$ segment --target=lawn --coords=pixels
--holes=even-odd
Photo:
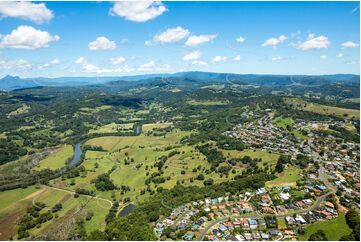
[[[282,173],[278,174],[277,173],[277,178],[271,181],[266,182],[266,187],[272,188],[270,187],[287,186],[296,186],[296,181],[300,179],[301,179],[300,174],[301,170],[300,168],[291,166],[291,167],[286,168]]]
[[[314,223],[305,227],[306,233],[298,238],[300,239],[298,240],[304,241],[308,240],[310,236],[318,230],[322,230],[325,232],[326,236],[329,241],[339,241],[340,238],[344,235],[350,234],[352,230],[350,229],[346,223],[344,214],[339,214],[339,216],[335,219],[327,221],[317,222]]]
[[[284,218],[277,218],[277,220],[278,228],[282,230],[282,229],[286,229],[287,227],[286,223]]]
[[[41,161],[40,162],[38,166],[33,169],[37,170],[50,169],[54,170],[62,167],[65,166],[66,161],[73,156],[73,149],[72,145],[65,145],[61,147],[55,152],[56,153],[51,154]]]

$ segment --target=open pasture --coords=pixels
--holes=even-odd
[[[68,159],[72,158],[73,154],[73,149],[72,145],[66,145],[59,147],[59,148],[55,153],[51,154],[48,156],[38,164],[39,165],[34,168],[36,170],[50,169],[54,170],[63,167]]]
[[[350,109],[331,106],[324,105],[315,103],[307,102],[300,99],[294,98],[287,98],[286,101],[287,103],[292,104],[297,108],[299,108],[306,111],[317,113],[325,115],[331,115],[340,117],[348,119],[354,119],[359,120],[360,115],[360,111],[355,109]]]

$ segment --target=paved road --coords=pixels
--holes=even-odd
[[[319,179],[323,181],[324,183],[331,191],[317,198],[315,203],[309,208],[302,210],[290,213],[282,214],[275,215],[275,217],[280,218],[288,216],[291,216],[296,213],[306,213],[315,209],[319,207],[321,203],[325,200],[327,196],[336,192],[336,188],[328,181],[324,168],[321,166],[318,172],[319,172]],[[198,238],[197,241],[202,241],[209,230],[215,225],[221,222],[227,221],[231,218],[236,219],[242,219],[247,218],[256,219],[263,218],[270,215],[266,215],[251,214],[247,215],[233,216],[220,219],[214,221],[206,227]]]

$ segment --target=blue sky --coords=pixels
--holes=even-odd
[[[0,3],[0,77],[8,74],[26,77],[49,76],[111,76],[199,70],[216,72],[286,74],[304,74],[359,73],[360,14],[359,9],[359,2],[155,2],[149,1],[144,3],[80,2],[54,2]]]

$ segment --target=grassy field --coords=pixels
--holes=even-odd
[[[101,137],[89,140],[85,143],[94,146],[101,146],[108,151],[117,151],[124,148],[129,146],[134,147],[140,147],[138,146],[145,147],[162,147],[172,145],[179,145],[181,138],[187,135],[191,134],[191,132],[186,132],[176,129],[169,133],[164,136],[146,136],[142,135],[138,136],[125,136],[121,137],[115,136],[105,137]]]
[[[276,125],[276,126],[285,130],[287,130],[287,126],[291,126],[294,124],[294,120],[292,118],[288,118],[278,117],[273,120],[273,121]],[[289,132],[292,133],[295,137],[303,139],[307,139],[307,137],[303,135],[300,131],[296,129],[293,129]]]
[[[225,88],[225,85],[224,84],[220,84],[220,85],[215,84],[213,85],[209,85],[201,87],[203,89],[207,89],[220,90]]]
[[[17,189],[1,192],[0,193],[0,240],[9,240],[11,237],[16,238],[17,226],[14,225],[17,219],[25,214],[27,208],[36,202],[42,202],[46,204],[44,211],[48,210],[57,203],[61,203],[63,207],[60,211],[57,212],[58,218],[53,218],[52,220],[42,224],[40,228],[34,228],[29,231],[31,235],[47,234],[61,226],[63,222],[75,216],[79,216],[83,217],[88,211],[92,211],[94,215],[91,220],[85,222],[85,228],[88,233],[96,229],[103,228],[105,227],[104,219],[110,207],[110,204],[105,202],[99,201],[94,198],[92,198],[81,196],[78,198],[74,198],[73,194],[65,191],[56,190],[45,187],[38,189],[33,186],[23,189]],[[80,214],[76,212],[82,207]]]
[[[38,190],[34,187],[33,186],[23,189],[19,189],[4,191],[0,192],[0,211],[13,204],[14,201],[18,201],[23,199],[27,196],[33,193]]]
[[[173,124],[171,123],[152,123],[148,124],[143,124],[142,127],[142,131],[145,132],[152,131],[153,129],[162,128],[166,128],[171,126]]]
[[[297,98],[288,98],[286,99],[287,103],[292,104],[298,108],[300,108],[303,110],[316,113],[327,115],[331,115],[345,118],[349,119],[354,118],[358,120],[359,120],[360,115],[360,111],[355,109],[349,109],[330,106],[323,105],[304,101]]]
[[[171,88],[173,89],[169,89],[169,91],[175,93],[183,91],[182,90],[178,88]]]
[[[66,163],[67,159],[72,158],[73,154],[73,147],[70,145],[65,145],[61,147],[56,152],[46,157],[44,160],[40,161],[39,165],[33,169],[38,170],[42,170],[47,168],[50,169],[54,170],[62,167],[65,166],[65,161]]]
[[[301,169],[297,167],[287,167],[282,173],[278,174],[277,173],[277,178],[271,181],[266,182],[266,187],[270,187],[287,186],[296,186],[296,181],[302,178],[300,176]]]
[[[277,222],[279,230],[280,229],[286,229],[287,227],[286,222],[284,218],[277,218]]]
[[[29,106],[25,104],[22,105],[22,106],[15,110],[9,113],[8,114],[7,116],[9,117],[18,115],[23,114],[29,112],[30,106]]]
[[[181,153],[168,159],[164,167],[164,172],[163,177],[172,177],[164,183],[157,185],[168,188],[172,187],[176,184],[177,180],[190,185],[189,179],[198,175],[191,171],[199,165],[208,168],[209,164],[206,162],[204,157],[191,146],[184,146],[180,144],[180,139],[192,132],[186,132],[175,129],[163,136],[147,136],[143,135],[139,136],[107,137],[96,138],[88,141],[87,144],[96,145],[100,145],[109,152],[95,152],[86,156],[85,166],[88,170],[88,164],[97,162],[107,164],[109,170],[113,164],[119,167],[111,174],[111,178],[116,185],[127,185],[132,189],[121,197],[130,197],[135,201],[139,202],[144,200],[147,196],[140,196],[140,190],[145,189],[145,180],[150,176],[147,173],[151,174],[159,170],[154,165],[162,155],[167,155],[172,151],[177,151]],[[89,183],[88,178],[78,178],[77,185],[83,183]],[[150,130],[160,125],[158,124],[147,125],[145,130]],[[133,161],[126,165],[123,160],[126,158]],[[95,157],[91,158],[90,156],[96,156],[96,153],[103,153],[101,157]],[[168,147],[174,147],[171,149],[164,150]],[[98,174],[98,170],[100,167],[95,170]],[[185,170],[185,174],[180,173]],[[150,187],[154,188],[153,183]],[[104,163],[105,160],[110,162]],[[195,181],[194,185],[198,184]],[[93,165],[89,165],[91,168]]]
[[[97,133],[112,133],[124,131],[131,131],[133,128],[134,123],[119,124],[113,123],[109,123],[111,124],[104,125],[93,129],[89,131],[90,134]]]
[[[242,151],[234,150],[222,150],[223,155],[227,158],[241,158],[245,156],[249,156],[253,159],[262,159],[261,163],[260,161],[260,166],[264,166],[269,165],[272,167],[274,167],[279,157],[279,154],[271,153],[270,153],[266,151],[256,149],[256,150],[251,149],[247,149]]]
[[[344,214],[339,214],[339,216],[335,219],[327,221],[317,222],[307,226],[305,229],[306,229],[306,233],[298,238],[300,239],[298,240],[304,241],[308,240],[310,236],[318,230],[322,230],[325,232],[326,236],[329,241],[339,241],[340,238],[344,235],[350,234],[352,230],[350,229],[346,223]]]
[[[290,126],[294,124],[294,120],[292,118],[288,118],[278,117],[274,120],[274,122],[278,127],[286,130],[288,124]]]
[[[187,103],[194,106],[211,106],[226,105],[229,103],[224,101],[210,100],[197,100],[191,99],[193,100],[188,100]]]
[[[0,240],[8,240],[15,235],[17,228],[13,225],[17,222],[15,221],[24,214],[27,207],[30,206],[31,202],[30,197],[35,193],[39,191],[34,187],[29,187],[25,189],[18,189],[0,192]]]
[[[147,136],[143,135],[137,136],[109,137],[101,137],[88,140],[87,144],[98,146],[102,146],[108,152],[95,152],[87,153],[84,165],[89,171],[85,177],[76,178],[76,183],[75,187],[81,186],[89,189],[94,189],[93,184],[89,184],[91,180],[99,174],[101,169],[100,165],[95,171],[90,171],[94,166],[95,162],[106,165],[108,170],[114,165],[118,168],[111,173],[111,178],[116,185],[124,185],[129,186],[131,190],[120,197],[129,197],[136,203],[144,200],[148,194],[140,196],[140,191],[146,188],[145,181],[151,174],[159,171],[155,164],[161,156],[166,155],[173,151],[178,151],[179,153],[167,159],[163,168],[164,174],[161,175],[168,180],[163,183],[157,185],[166,188],[171,188],[178,182],[184,185],[203,185],[203,181],[196,180],[195,177],[201,174],[205,174],[205,179],[212,178],[216,183],[228,180],[241,172],[243,168],[235,167],[236,174],[230,173],[228,177],[213,173],[206,175],[204,171],[211,167],[204,156],[196,150],[194,146],[188,146],[180,144],[180,139],[185,136],[192,133],[174,129],[164,136]],[[248,155],[254,158],[262,158],[261,166],[269,165],[273,166],[276,162],[278,158],[279,154],[270,154],[267,152],[259,150],[246,150],[241,152],[235,150],[223,151],[225,156],[234,157],[241,157]],[[130,164],[125,164],[124,159],[131,160]],[[155,190],[153,182],[150,187]],[[109,196],[109,194],[104,193],[104,196]],[[153,125],[145,129],[153,128]],[[103,173],[108,171],[104,168]]]

